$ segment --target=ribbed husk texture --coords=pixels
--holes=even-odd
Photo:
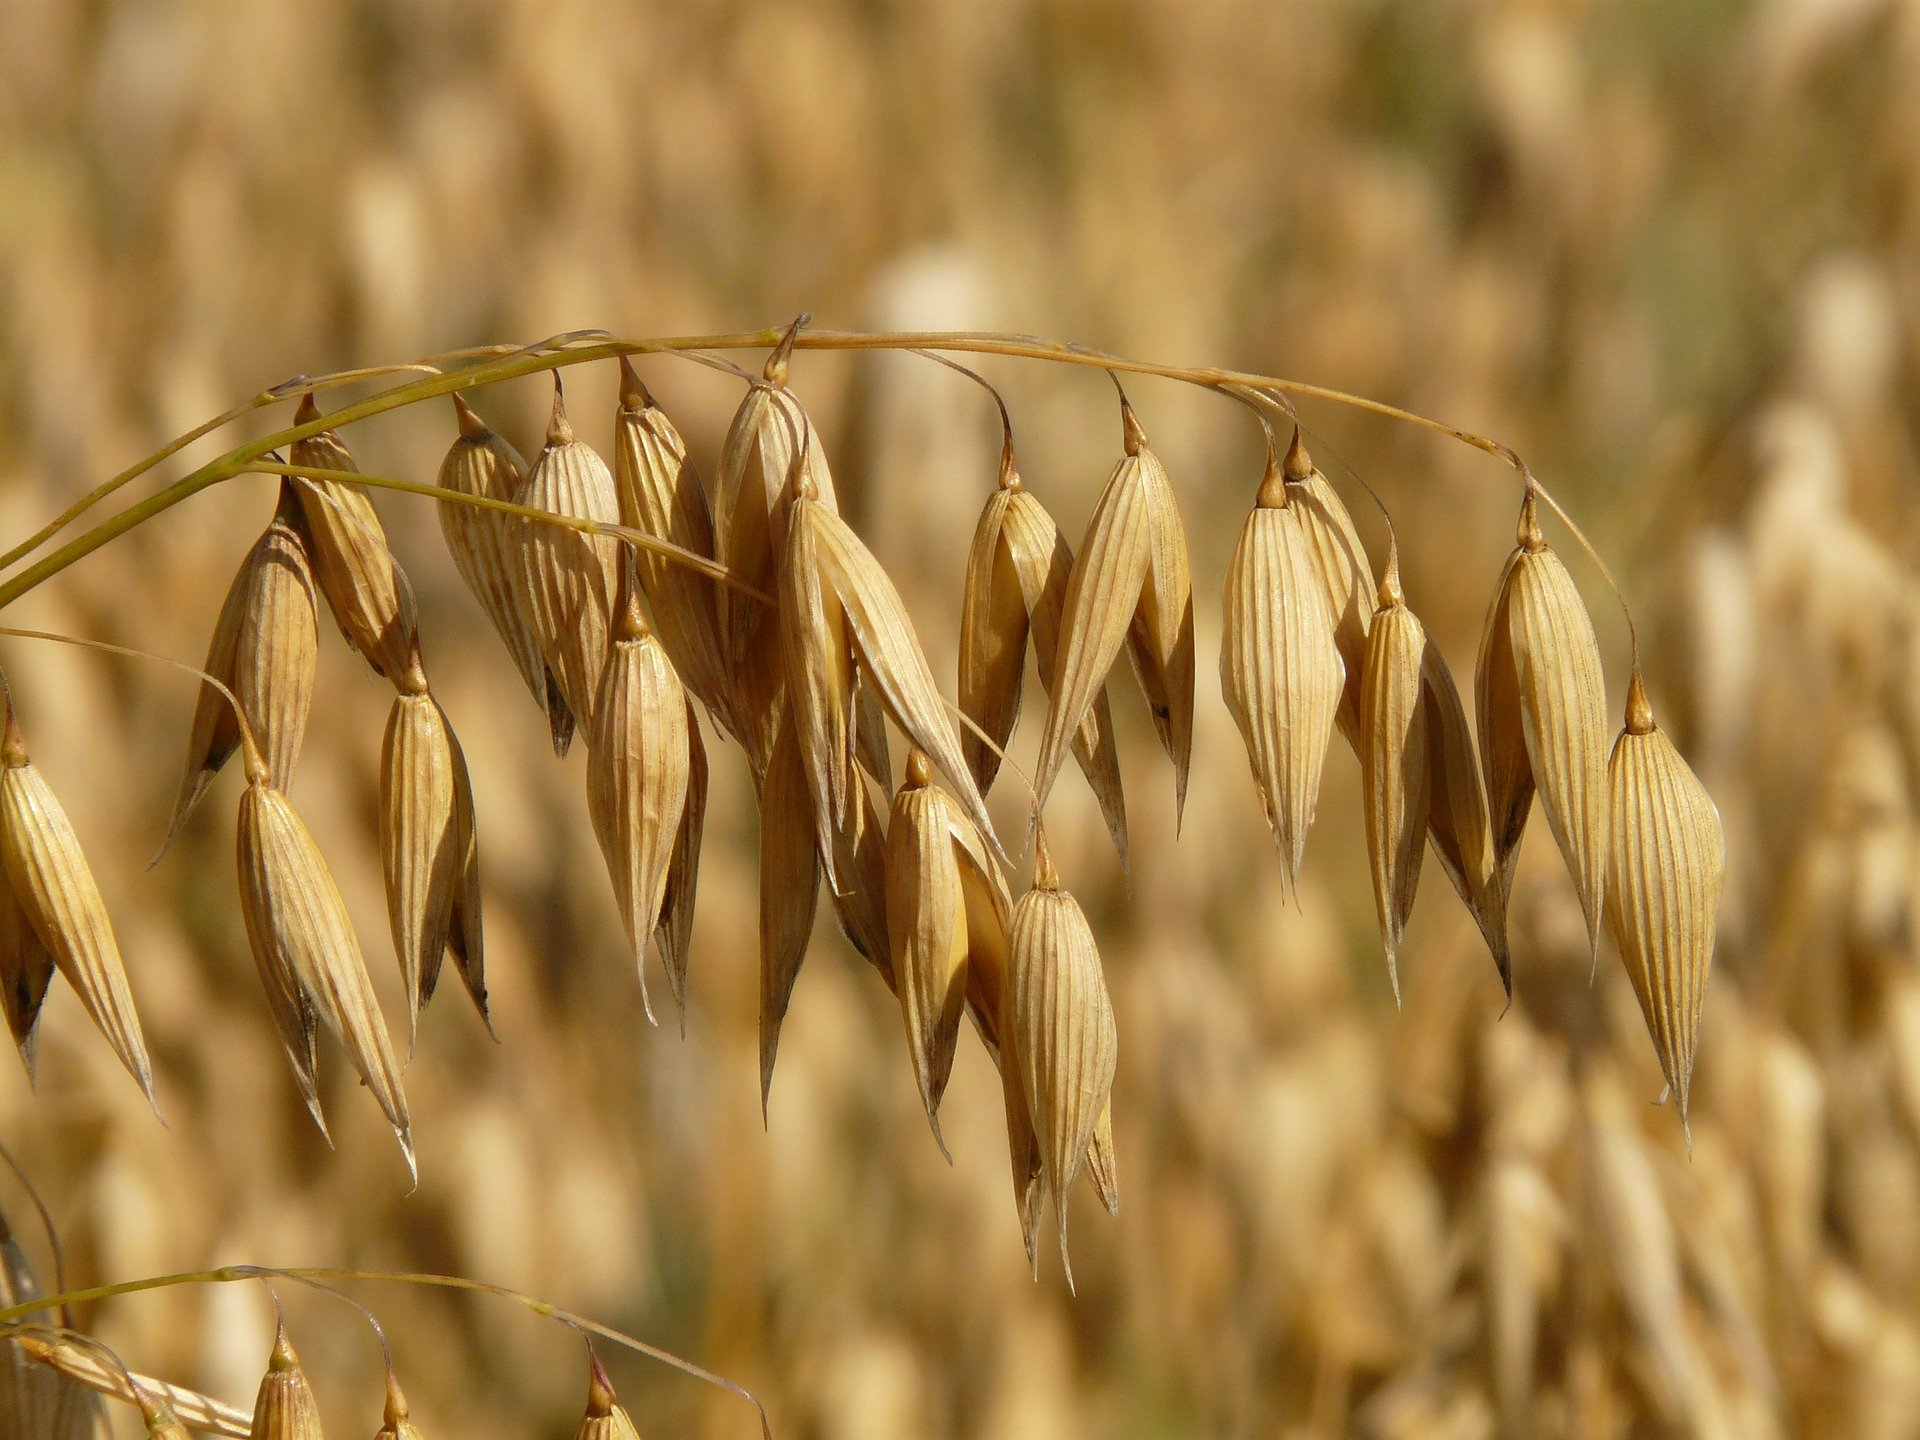
[[[1337,718],[1340,730],[1358,750],[1359,691],[1374,591],[1371,566],[1350,515],[1324,475],[1313,465],[1300,431],[1296,427],[1283,467],[1287,490],[1287,505],[1305,535],[1333,626],[1335,642],[1344,665],[1344,685]]]
[[[1424,700],[1425,629],[1401,598],[1395,560],[1390,557],[1380,603],[1370,622],[1359,710],[1364,820],[1376,906],[1396,1002],[1400,999],[1398,950],[1415,899],[1427,832],[1430,794],[1429,741]]]
[[[310,1384],[282,1326],[277,1332],[268,1367],[257,1390],[250,1440],[322,1440],[322,1428],[317,1403]]]

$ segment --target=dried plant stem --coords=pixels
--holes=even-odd
[[[529,1294],[487,1282],[457,1276],[330,1267],[277,1267],[234,1265],[119,1282],[39,1298],[0,1310],[0,1328],[43,1311],[64,1309],[106,1299],[192,1284],[212,1284],[280,1278],[311,1282],[381,1282],[460,1290],[487,1295],[524,1306],[535,1314],[628,1349],[737,1396],[755,1407],[763,1440],[772,1440],[772,1427],[764,1404],[748,1389],[671,1352]]]

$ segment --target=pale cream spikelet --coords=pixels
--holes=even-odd
[[[622,357],[619,407],[614,426],[613,471],[623,524],[709,559],[717,559],[715,530],[707,495],[680,433],[646,389],[628,359]],[[730,733],[736,728],[732,708],[734,693],[720,632],[718,582],[671,558],[638,548],[633,556],[658,636],[683,683]]]
[[[1007,995],[1001,1012],[1020,1064],[1020,1079],[1038,1146],[1045,1185],[1053,1197],[1063,1260],[1070,1288],[1072,1281],[1066,1234],[1067,1199],[1108,1101],[1116,1066],[1117,1042],[1114,1018],[1094,938],[1079,904],[1061,887],[1042,831],[1036,831],[1035,882],[1014,908],[1010,927]]]
[[[284,790],[290,785],[311,707],[318,651],[317,604],[311,557],[295,481],[285,479],[274,519],[246,555],[225,599],[203,669],[232,692],[266,760],[274,784]],[[240,744],[240,726],[229,697],[213,684],[202,682],[192,721],[184,776],[161,849],[163,854],[201,795]]]
[[[1309,532],[1303,525],[1296,487],[1285,482],[1270,450],[1256,504],[1245,522],[1226,576],[1220,668],[1223,694],[1243,738],[1255,784],[1290,887],[1296,886],[1307,834],[1314,817],[1326,753],[1344,692],[1345,670]]]
[[[1175,766],[1177,804],[1183,807],[1191,743],[1193,685],[1191,587],[1184,536],[1165,470],[1149,448],[1131,408],[1122,401],[1125,453],[1101,494],[1068,581],[1062,609],[1062,628],[1035,781],[1039,801],[1047,799],[1069,747],[1124,644],[1130,646],[1137,677],[1152,709],[1156,731]]]
[[[104,1430],[105,1418],[98,1394],[73,1377],[44,1362],[34,1350],[38,1337],[0,1338],[0,1436],[39,1440],[92,1440]],[[0,1310],[39,1300],[43,1294],[27,1258],[4,1216],[0,1214]],[[58,1323],[71,1323],[62,1310]]]
[[[1116,1151],[1113,1131],[1111,1094],[1101,1108],[1086,1155],[1086,1169],[1101,1203],[1111,1217],[1119,1214],[1120,1197]]]
[[[980,836],[949,795],[932,784],[932,771],[924,756],[916,750],[909,755],[906,778],[895,798],[885,843],[885,884],[893,963],[917,1085],[941,1152],[951,1158],[939,1128],[938,1111],[951,1071],[963,1014],[968,1006],[971,960],[977,947],[991,952],[990,966],[1003,967],[1011,905]],[[963,869],[989,903],[970,905]]]
[[[1003,1021],[998,1057],[1016,1211],[1031,1274],[1038,1280],[1038,1228],[1046,1193],[1046,1180],[1040,1149],[1025,1088],[1024,1066],[1019,1053],[1019,1038]]]
[[[987,502],[976,526],[965,573],[959,641],[959,706],[981,733],[967,727],[960,736],[967,765],[983,795],[990,790],[1017,719],[1029,641],[1043,687],[1051,686],[1059,643],[1062,615],[1074,555],[1049,514],[1025,486],[1013,463],[1010,443],[1003,455],[998,487]],[[1074,736],[1071,748],[1095,795],[1124,866],[1128,855],[1125,803],[1108,698],[1103,685]]]
[[[845,611],[835,590],[823,581],[814,512],[820,508],[807,476],[800,476],[800,491],[792,500],[778,575],[779,624],[789,721],[793,724],[830,887],[841,891],[847,882],[839,875],[832,839],[833,826],[852,803],[852,787],[858,783],[853,757],[854,666],[853,643]]]
[[[1405,603],[1399,579],[1397,554],[1390,549],[1377,607],[1370,623],[1360,697],[1359,732],[1365,826],[1376,905],[1395,999],[1399,1002],[1398,950],[1415,898],[1428,828],[1430,790],[1423,657],[1428,644],[1423,626]]]
[[[268,784],[263,770],[255,770],[241,799],[236,835],[242,912],[251,946],[297,1075],[302,1067],[296,1048],[300,1033],[288,1021],[312,1014],[338,1038],[394,1130],[411,1174],[415,1166],[406,1099],[364,956],[343,898],[311,834],[283,795]],[[304,1089],[311,1088],[310,1072],[300,1076]],[[308,1094],[308,1103],[318,1119],[318,1106]]]
[[[928,758],[997,857],[1004,859],[983,799],[964,760],[958,737],[905,606],[890,578],[852,529],[826,505],[809,501],[794,506],[793,524],[806,527],[818,571],[816,583],[823,596],[831,594],[840,606],[862,683],[874,688],[889,718]]]
[[[606,661],[623,548],[615,536],[584,533],[562,525],[520,518],[520,605],[546,664],[582,731],[591,734],[592,709]],[[557,373],[545,446],[531,468],[520,504],[565,518],[616,525],[621,517],[614,477],[590,446],[577,439],[567,416]]]
[[[373,1440],[422,1440],[421,1433],[410,1417],[410,1407],[395,1375],[388,1369],[382,1427]]]
[[[645,976],[645,949],[659,926],[686,807],[690,767],[687,699],[662,643],[652,634],[641,611],[637,583],[629,569],[611,650],[594,710],[587,775],[590,820],[609,872],[621,919],[640,979],[643,1005],[650,1021],[654,1015]]]
[[[35,1364],[98,1395],[138,1405],[151,1440],[189,1440],[190,1430],[242,1440],[250,1434],[250,1413],[185,1387],[126,1370],[89,1345],[61,1335],[28,1333],[15,1337],[8,1348],[16,1350]],[[11,1427],[13,1412],[4,1399],[0,1399],[0,1436],[40,1433]],[[96,1430],[90,1424],[81,1428],[75,1440],[96,1440]],[[6,1361],[0,1357],[0,1391],[4,1391]]]
[[[1513,989],[1510,953],[1507,937],[1505,897],[1494,866],[1486,802],[1471,731],[1456,683],[1440,648],[1429,640],[1423,655],[1423,712],[1427,735],[1429,788],[1428,831],[1433,851],[1482,933],[1509,1000]]]
[[[419,642],[413,593],[387,542],[384,530],[368,495],[351,482],[300,478],[294,482],[311,543],[315,578],[346,639],[380,675],[396,683],[418,664]],[[335,432],[327,430],[294,442],[289,455],[294,466],[345,472],[358,469],[349,450]],[[305,393],[298,408],[294,424],[303,426],[321,419],[311,391]]]
[[[686,1023],[686,990],[709,781],[709,761],[691,698],[686,706],[686,726],[688,745],[688,776],[685,801],[669,867],[659,920],[654,936],[677,1008],[683,1036]]]
[[[266,1372],[259,1385],[254,1406],[250,1440],[324,1440],[317,1403],[309,1381],[281,1323],[278,1328]]]
[[[455,912],[462,898],[464,853],[455,757],[456,744],[444,712],[429,692],[397,692],[389,713],[381,751],[379,839],[390,927],[407,997],[409,1054],[413,1050],[419,1013],[432,996],[444,956],[451,943]]]
[[[837,817],[827,842],[842,884],[827,887],[839,927],[857,953],[872,964],[891,993],[897,992],[898,982],[891,959],[890,921],[887,907],[884,823],[868,785],[856,777],[847,804]]]
[[[793,723],[787,718],[777,728],[767,769],[760,786],[759,907],[760,977],[760,1049],[763,1120],[766,1115],[779,1035],[812,932],[819,890],[819,865],[812,808]]]
[[[1607,918],[1685,1125],[1725,867],[1724,835],[1716,806],[1670,740],[1655,723],[1637,670],[1629,685],[1625,724],[1615,743],[1608,769],[1611,809]]]
[[[609,1377],[597,1357],[590,1354],[590,1379],[588,1397],[582,1421],[574,1440],[640,1440],[638,1431],[627,1412],[618,1402]]]
[[[545,658],[525,610],[521,579],[522,523],[508,514],[450,499],[436,502],[443,534],[458,571],[500,637],[535,702],[547,715],[556,753],[565,753],[575,723]],[[457,391],[453,396],[460,432],[442,461],[437,479],[441,489],[500,502],[522,503],[528,472],[521,454],[483,421]]]
[[[102,896],[74,828],[48,782],[33,763],[11,707],[6,705],[4,739],[0,741],[0,859],[15,902],[47,954],[81,999],[89,1015],[150,1101],[154,1102],[152,1068],[119,946]]]
[[[1533,789],[1536,784],[1551,828],[1572,876],[1596,954],[1606,881],[1607,737],[1604,679],[1592,623],[1565,566],[1544,541],[1538,527],[1534,492],[1530,486],[1522,503],[1516,548],[1509,559],[1484,632],[1476,688],[1496,866],[1507,895]]]
[[[1350,514],[1322,472],[1313,464],[1300,429],[1296,425],[1283,465],[1289,505],[1307,540],[1333,626],[1334,639],[1344,664],[1344,686],[1337,718],[1341,731],[1357,748],[1359,691],[1374,591],[1371,565]]]
[[[10,880],[0,868],[0,1003],[31,1085],[35,1080],[37,1060],[37,1024],[55,969],[53,957],[29,921],[14,894]]]

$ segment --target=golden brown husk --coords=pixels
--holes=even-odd
[[[93,1440],[104,1425],[104,1410],[96,1393],[69,1376],[41,1362],[28,1348],[37,1341],[25,1338],[0,1340],[0,1436],[25,1440]],[[42,1292],[26,1257],[4,1217],[0,1215],[0,1310],[40,1299]],[[62,1314],[56,1323],[68,1323]]]
[[[1390,556],[1387,581],[1369,629],[1359,711],[1364,818],[1376,906],[1396,1002],[1400,999],[1397,952],[1415,898],[1427,831],[1430,798],[1428,737],[1423,699],[1423,657],[1427,644],[1424,628],[1399,596],[1396,561]]]
[[[190,1429],[238,1440],[246,1440],[250,1432],[251,1414],[189,1389],[134,1372],[126,1372],[84,1343],[56,1335],[23,1334],[12,1341],[12,1347],[35,1364],[94,1393],[140,1405],[151,1440],[186,1440]],[[8,1412],[0,1401],[0,1436],[30,1433],[9,1428]],[[80,1431],[89,1440],[94,1440],[91,1428]],[[129,1384],[129,1375],[141,1393],[138,1397]]]
[[[1610,858],[1606,912],[1609,923],[1685,1125],[1725,867],[1724,837],[1717,807],[1667,736],[1655,725],[1637,673],[1630,687],[1627,722],[1614,745],[1608,776],[1611,793]]]
[[[1337,721],[1343,734],[1357,747],[1359,688],[1372,609],[1373,585],[1371,565],[1349,513],[1322,472],[1313,465],[1297,426],[1284,462],[1288,509],[1294,513],[1306,539],[1321,586],[1344,671],[1344,684]]]
[[[284,796],[259,779],[248,785],[240,804],[237,840],[242,908],[249,939],[297,1075],[303,1066],[296,1051],[300,1035],[288,1017],[311,1013],[338,1037],[393,1129],[412,1173],[414,1160],[406,1100],[366,964],[345,903],[313,838]]]
[[[289,1342],[283,1324],[277,1332],[268,1368],[259,1386],[254,1407],[250,1440],[323,1440],[318,1407],[310,1384]]]
[[[1424,650],[1422,703],[1428,744],[1429,776],[1428,830],[1434,853],[1475,920],[1487,944],[1507,995],[1512,996],[1511,960],[1507,939],[1505,901],[1494,865],[1486,802],[1470,727],[1452,673],[1438,646],[1429,641]]]
[[[760,792],[759,919],[760,961],[760,1048],[763,1119],[767,1108],[780,1031],[812,931],[820,883],[811,803],[792,722],[779,725]]]
[[[607,1374],[596,1357],[591,1359],[589,1395],[581,1424],[575,1435],[575,1440],[640,1440],[637,1429],[626,1411],[618,1402]]]
[[[407,997],[409,1054],[414,1047],[419,1012],[431,997],[444,954],[449,947],[455,911],[463,887],[463,851],[451,731],[443,711],[430,694],[397,694],[390,710],[381,753],[381,805],[379,835],[390,927]]]
[[[105,903],[71,823],[48,783],[28,758],[26,743],[9,708],[0,760],[0,858],[16,904],[56,967],[80,997],[95,1024],[152,1103],[152,1069],[128,978]]]
[[[14,895],[11,882],[0,867],[0,1001],[31,1085],[35,1078],[37,1062],[37,1024],[55,968],[53,957],[34,929]]]
[[[686,988],[709,779],[708,757],[691,699],[686,706],[686,729],[688,745],[688,776],[685,801],[671,859],[655,939],[679,1015],[683,1036],[686,1023]]]
[[[315,578],[347,640],[379,674],[398,685],[419,667],[419,644],[413,596],[370,499],[362,489],[345,481],[297,479],[294,483],[311,542]],[[358,469],[349,450],[335,432],[327,430],[293,443],[290,459],[294,466],[339,471]],[[311,393],[304,396],[295,420],[303,425],[320,419]]]

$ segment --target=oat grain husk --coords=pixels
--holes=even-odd
[[[819,890],[819,866],[809,792],[793,724],[785,721],[777,729],[768,766],[760,787],[759,922],[760,960],[760,1049],[763,1116],[765,1120],[780,1031],[812,932]]]
[[[37,1062],[37,1025],[50,982],[56,972],[53,956],[32,926],[14,894],[10,880],[0,868],[0,1001],[31,1086],[35,1079]]]
[[[1509,1000],[1513,992],[1512,965],[1507,937],[1505,897],[1494,865],[1486,802],[1470,726],[1452,673],[1438,646],[1429,641],[1424,651],[1422,702],[1427,737],[1429,789],[1428,832],[1434,853],[1480,929]]]
[[[1313,464],[1300,430],[1296,425],[1283,466],[1288,505],[1305,536],[1333,626],[1334,639],[1344,666],[1344,688],[1336,717],[1341,731],[1357,749],[1359,692],[1374,592],[1372,567],[1349,512],[1322,472]]]
[[[1365,828],[1377,911],[1395,999],[1400,1000],[1398,956],[1402,936],[1414,902],[1427,834],[1430,803],[1429,745],[1424,698],[1424,653],[1428,644],[1423,626],[1405,603],[1399,583],[1397,557],[1390,553],[1377,607],[1370,623],[1360,697],[1359,731]]]
[[[709,781],[708,757],[691,700],[687,704],[688,775],[686,795],[668,874],[655,939],[677,1009],[683,1036],[686,1024],[686,990]]]
[[[596,1356],[590,1356],[590,1381],[585,1413],[574,1440],[640,1440],[638,1431],[625,1409],[619,1405],[609,1377]]]
[[[409,1055],[414,1049],[419,1013],[433,995],[443,957],[451,945],[456,910],[463,900],[465,854],[462,807],[455,761],[455,742],[443,711],[430,693],[397,694],[390,710],[381,753],[379,838],[390,928],[407,998]]]
[[[250,1440],[323,1440],[319,1410],[311,1386],[282,1324],[278,1329],[267,1369],[256,1394]]]

